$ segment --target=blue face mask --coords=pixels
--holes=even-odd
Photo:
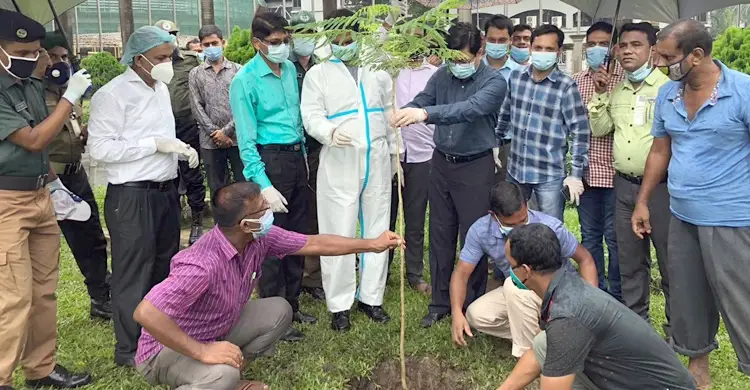
[[[257,240],[267,235],[273,225],[274,219],[274,214],[269,208],[262,217],[258,219],[245,219],[241,222],[246,222],[244,221],[260,224],[260,229],[256,232],[252,232],[254,239]]]
[[[529,48],[519,48],[515,46],[511,46],[511,55],[512,59],[518,63],[524,63],[529,60],[530,52]]]
[[[521,290],[529,290],[527,286],[517,277],[512,268],[510,270],[510,277],[514,285]]]
[[[629,81],[637,83],[644,81],[651,73],[653,69],[651,63],[651,58],[649,53],[649,58],[643,66],[637,70],[633,72],[627,72],[626,70],[626,75]]]
[[[489,57],[495,59],[499,59],[505,57],[508,53],[508,44],[490,43],[489,41],[486,45],[486,52]]]
[[[586,56],[587,62],[590,68],[595,71],[602,65],[603,65],[608,53],[608,48],[599,46],[595,46],[587,49],[586,52]]]
[[[462,80],[470,77],[476,72],[476,68],[473,61],[472,62],[460,64],[456,63],[449,63],[448,65],[451,72],[455,77]]]
[[[533,67],[538,70],[543,72],[548,70],[552,68],[557,63],[558,53],[556,52],[534,52],[531,59]]]
[[[57,85],[62,86],[66,85],[68,81],[71,76],[71,70],[70,66],[65,62],[58,62],[51,67],[46,70],[46,79]]]
[[[315,43],[313,39],[309,38],[295,38],[293,41],[293,49],[295,53],[299,56],[306,57],[312,55],[315,48]]]
[[[347,62],[352,60],[357,52],[358,47],[356,42],[353,42],[345,46],[335,44],[331,44],[333,56],[342,61]]]
[[[288,44],[284,43],[281,43],[277,45],[270,45],[262,41],[261,42],[266,46],[269,54],[265,55],[268,60],[274,63],[279,64],[284,63],[288,58],[290,53]]]
[[[204,53],[206,58],[211,62],[215,62],[217,61],[222,57],[223,53],[223,47],[221,46],[211,46],[204,49]]]

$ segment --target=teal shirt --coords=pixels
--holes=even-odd
[[[258,152],[257,145],[280,144],[288,145],[303,142],[304,138],[300,108],[300,101],[296,70],[294,64],[288,60],[281,64],[281,77],[275,75],[261,55],[256,55],[252,60],[242,67],[231,83],[230,90],[230,103],[235,123],[237,141],[244,167],[243,173],[246,179],[254,181],[263,189],[272,185],[265,172],[265,167]]]

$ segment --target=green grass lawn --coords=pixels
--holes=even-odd
[[[387,325],[374,325],[363,314],[353,311],[351,332],[339,335],[328,328],[330,319],[323,302],[315,302],[303,295],[301,306],[304,311],[318,315],[319,324],[299,327],[308,336],[305,341],[297,344],[281,343],[274,356],[258,360],[251,364],[246,374],[246,378],[265,381],[274,389],[341,389],[353,387],[357,378],[370,378],[373,368],[380,363],[398,357],[399,335],[399,301],[398,278],[393,277],[388,287],[385,307],[394,319]],[[63,239],[58,296],[59,361],[69,369],[90,371],[97,381],[86,389],[123,389],[134,390],[151,388],[134,370],[116,367],[113,361],[114,336],[112,324],[89,320],[88,312],[88,297],[79,271]],[[450,321],[445,321],[426,331],[418,325],[427,309],[429,299],[407,289],[406,304],[406,354],[413,357],[429,357],[455,370],[461,376],[463,389],[495,389],[510,372],[515,362],[510,355],[510,343],[487,336],[476,337],[466,349],[455,348],[450,342]],[[723,326],[719,338],[721,348],[712,355],[712,373],[716,390],[750,389],[750,380],[736,371],[736,358]],[[664,298],[656,291],[652,296],[652,317],[656,328],[660,330],[663,320]],[[579,236],[576,210],[566,210],[566,225]],[[102,207],[104,189],[99,187],[96,192]],[[16,388],[23,388],[20,373],[15,380]],[[394,276],[399,271],[394,261]]]

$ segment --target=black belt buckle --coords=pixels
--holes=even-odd
[[[291,149],[292,151],[297,152],[301,150],[301,148],[302,148],[300,143],[298,143],[293,145],[292,144]]]
[[[458,157],[456,156],[452,156],[444,153],[444,156],[446,161],[454,164],[458,162]]]
[[[36,185],[36,189],[40,189],[44,187],[45,186],[47,182],[48,174],[42,174],[44,175],[40,175],[37,179]]]
[[[169,185],[172,183],[169,181],[163,181],[165,182],[160,182],[156,183],[157,185],[157,190],[161,192],[167,191],[169,189]]]

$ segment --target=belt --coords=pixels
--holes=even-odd
[[[23,191],[34,191],[43,188],[47,182],[48,175],[45,174],[34,177],[8,176],[0,176],[0,190]]]
[[[634,184],[641,185],[643,181],[643,176],[633,176],[622,173],[618,171],[617,174],[619,176],[625,180]],[[659,184],[667,182],[668,179],[666,175],[664,178]]]
[[[173,188],[174,181],[169,180],[164,182],[142,181],[128,182],[120,184],[110,184],[110,186],[119,187],[135,188],[156,190],[164,192],[169,190]]]
[[[64,163],[52,162],[49,163],[55,173],[59,175],[71,175],[76,173],[83,167],[80,161],[77,162],[68,164]]]
[[[257,147],[260,150],[272,151],[289,152],[298,152],[302,151],[304,147],[302,143],[288,144],[272,144],[262,145],[258,144]]]
[[[450,155],[443,152],[435,148],[435,152],[442,156],[445,161],[456,164],[457,163],[464,163],[472,161],[491,154],[492,152],[491,150],[487,150],[473,155],[466,156],[462,156]]]

